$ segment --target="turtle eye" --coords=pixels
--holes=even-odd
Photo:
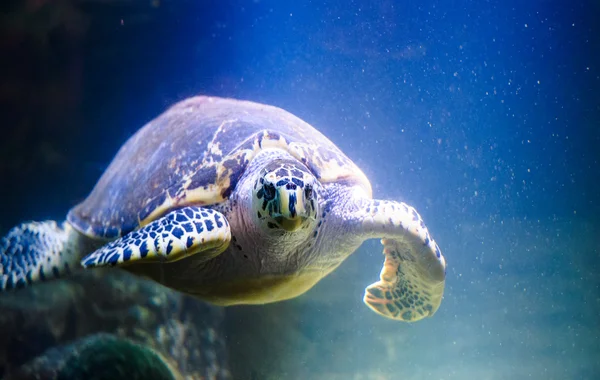
[[[269,184],[265,184],[263,188],[264,190],[264,199],[268,201],[274,199],[275,197],[276,190],[274,185],[271,183],[267,183]]]
[[[304,196],[306,200],[308,200],[312,199],[313,194],[313,190],[311,185],[306,185],[304,191]]]

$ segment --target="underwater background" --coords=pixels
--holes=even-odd
[[[404,201],[418,209],[448,262],[445,297],[436,315],[411,325],[383,319],[362,304],[363,289],[377,278],[384,258],[379,241],[369,241],[315,288],[297,299],[267,306],[216,308],[117,271],[89,273],[0,296],[0,376],[66,378],[99,373],[95,355],[72,355],[113,347],[116,362],[141,372],[140,378],[305,379],[600,379],[600,58],[600,4],[596,1],[374,1],[10,0],[0,4],[0,236],[22,220],[64,219],[67,210],[85,198],[124,140],[174,102],[198,94],[240,98],[281,106],[319,129],[360,166],[372,182],[376,198]]]

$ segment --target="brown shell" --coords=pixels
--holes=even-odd
[[[305,164],[322,183],[346,180],[361,186],[371,196],[371,185],[362,171],[327,138],[307,123],[288,112],[276,107],[242,100],[197,96],[177,103],[143,127],[123,145],[86,200],[72,209],[67,216],[68,221],[88,236],[112,238],[123,235],[158,218],[173,209],[191,204],[209,205],[225,201],[234,190],[248,163],[260,149],[277,147],[286,150]]]

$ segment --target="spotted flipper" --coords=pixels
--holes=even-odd
[[[58,277],[80,267],[79,262],[85,251],[87,245],[85,237],[77,232],[67,223],[58,224],[54,221],[24,223],[11,229],[6,236],[0,240],[0,291],[15,288],[21,288],[34,282]]]
[[[442,299],[444,289],[446,262],[438,246],[431,237],[423,221],[415,209],[403,203],[383,201],[373,201],[368,210],[364,222],[372,233],[383,235],[382,243],[384,248],[385,261],[380,276],[380,281],[372,284],[365,289],[364,302],[377,313],[388,318],[411,322],[433,315],[438,309]]]
[[[121,238],[111,242],[85,257],[81,261],[82,266],[88,268],[92,267],[122,265],[132,263],[165,261],[163,262],[171,262],[179,260],[191,255],[199,255],[208,260],[218,255],[226,249],[231,238],[229,224],[222,214],[214,210],[192,206],[173,211],[141,228],[130,233]]]

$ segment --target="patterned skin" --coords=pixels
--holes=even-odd
[[[129,262],[141,261],[148,262],[173,262],[194,255],[194,260],[210,260],[224,251],[230,242],[231,236],[228,221],[220,212],[209,209],[194,206],[190,206],[170,212],[164,217],[158,219],[138,230],[133,231],[121,238],[107,244],[86,257],[81,261],[81,265],[86,268],[109,265],[123,265]]]
[[[289,137],[306,126],[288,114],[288,126],[281,124],[281,132],[254,129],[257,115],[245,109],[246,121],[239,109],[253,105],[228,102],[226,114],[236,113],[233,119],[213,119],[189,111],[185,120],[213,120],[217,126],[210,133],[200,130],[209,140],[202,160],[186,157],[187,161],[198,161],[196,170],[181,174],[188,164],[182,166],[168,183],[181,183],[180,190],[169,186],[145,188],[142,193],[151,195],[133,209],[136,197],[121,190],[131,182],[119,179],[125,158],[139,153],[139,144],[146,141],[135,135],[121,150],[86,202],[72,210],[65,223],[33,222],[15,227],[0,243],[0,289],[20,287],[51,277],[57,277],[78,267],[117,266],[218,305],[261,304],[292,298],[304,293],[337,267],[367,239],[380,238],[384,247],[385,262],[378,281],[365,289],[364,301],[375,312],[391,319],[414,321],[433,315],[441,303],[445,280],[445,260],[418,213],[403,202],[372,200],[370,185],[360,170],[337,150],[322,151],[318,146]],[[236,124],[241,127],[228,130],[231,136],[236,131],[248,135],[229,153],[223,151],[224,125]],[[118,199],[113,194],[122,194],[132,200],[119,210]],[[164,115],[143,129],[165,127]],[[319,133],[311,138],[321,142],[325,139]],[[277,118],[272,109],[267,115]]]

